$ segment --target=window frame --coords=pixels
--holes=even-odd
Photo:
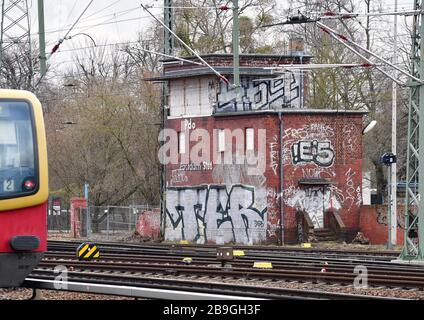
[[[225,152],[226,143],[225,134],[225,129],[218,129],[218,135],[217,140],[218,150],[216,150],[220,153]]]
[[[178,132],[178,154],[182,155],[185,154],[186,154],[186,135],[185,131],[182,131]],[[183,142],[185,143],[182,143],[182,137],[184,141]],[[183,153],[182,151],[183,149]]]
[[[246,152],[251,151],[255,151],[255,129],[251,127],[246,127],[245,130],[245,150]],[[249,137],[248,132],[251,132],[251,140],[249,143]],[[248,147],[251,145],[251,148]]]
[[[30,100],[26,99],[1,98],[0,98],[0,103],[4,102],[13,103],[13,102],[18,103],[26,103],[29,109],[29,119],[31,123],[32,127],[32,131],[34,159],[34,177],[36,181],[36,187],[34,190],[26,192],[25,191],[9,193],[2,195],[0,192],[0,200],[6,200],[20,198],[30,196],[37,194],[40,189],[40,173],[38,141],[37,127],[37,123],[35,119],[34,107]]]

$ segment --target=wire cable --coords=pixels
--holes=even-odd
[[[94,0],[90,0],[90,1],[82,12],[76,20],[71,27],[67,32],[63,38],[59,39],[58,43],[54,46],[51,52],[49,57],[47,57],[47,59],[57,51],[64,40],[66,40],[68,36],[85,13],[91,5],[92,4]]]

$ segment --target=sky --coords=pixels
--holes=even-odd
[[[152,6],[151,10],[157,17],[161,18],[163,14],[163,0],[94,0],[79,22],[70,34],[71,36],[83,32],[89,34],[98,45],[133,41],[137,40],[137,33],[144,30],[152,24],[154,20],[148,13],[141,8],[140,3]],[[91,0],[44,0],[45,14],[46,44],[46,51],[50,52],[59,39],[63,37]],[[78,35],[71,39],[64,41],[59,51],[49,59],[49,63],[62,69],[65,66],[70,65],[73,56],[78,52],[78,48],[83,48],[92,43],[85,35]],[[37,0],[27,0],[30,7],[31,31],[33,39],[38,41],[38,27]],[[413,0],[398,0],[399,10],[410,9],[413,4]],[[383,0],[383,10],[388,11],[393,10],[395,0]],[[277,0],[280,7],[286,7],[290,5],[290,0]]]
[[[79,33],[85,33],[92,37],[97,45],[120,43],[137,40],[138,33],[143,31],[153,24],[154,20],[139,4],[150,6],[150,11],[157,17],[162,18],[163,14],[163,0],[94,0],[79,22],[70,34],[70,36],[76,35],[73,39],[65,40],[61,45],[59,51],[50,57],[48,63],[62,70],[71,65],[72,60],[74,55],[83,50],[77,50],[91,45],[94,42],[84,35],[77,35]],[[71,26],[77,19],[91,0],[44,0],[45,14],[46,48],[46,53],[50,52],[59,39],[63,38]],[[37,0],[27,0],[30,7],[31,31],[33,39],[38,41],[38,23]],[[281,6],[290,2],[287,1],[281,1]]]
[[[135,41],[138,33],[148,26],[154,21],[152,17],[140,7],[139,1],[129,0],[94,0],[93,2],[70,34],[70,36],[76,35],[72,39],[65,40],[60,47],[60,50],[49,58],[49,63],[54,65],[59,64],[67,64],[72,60],[72,56],[78,52],[78,48],[82,48],[92,44],[92,40],[88,37],[84,35],[77,35],[79,33],[85,33],[92,37],[97,45]],[[67,32],[83,11],[89,2],[89,0],[44,0],[46,41],[46,52],[49,53],[58,40],[64,37]],[[38,23],[37,0],[29,0],[31,24],[31,32],[33,39],[38,40]],[[142,4],[155,6],[150,10],[159,17],[162,17],[163,7],[162,1],[158,0],[145,0]]]

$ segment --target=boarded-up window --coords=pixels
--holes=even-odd
[[[254,151],[254,129],[252,128],[246,128],[246,151]]]
[[[219,129],[218,134],[218,152],[224,152],[225,150],[225,131],[223,129]]]
[[[181,154],[185,154],[185,142],[186,144],[185,136],[185,132],[179,132],[179,143],[178,147],[180,155]]]
[[[170,96],[169,100],[170,116],[176,117],[187,116],[208,116],[212,114],[212,103],[210,100],[211,91],[210,87],[211,77],[201,77],[197,78],[176,79],[169,82]]]

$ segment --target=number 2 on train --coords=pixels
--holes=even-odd
[[[6,192],[13,192],[15,190],[14,185],[14,180],[10,179],[6,180],[4,180],[3,186],[3,190]]]

